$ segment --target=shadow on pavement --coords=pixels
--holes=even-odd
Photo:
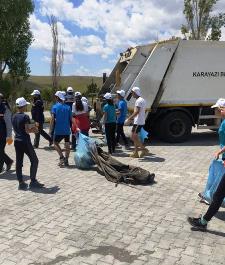
[[[11,172],[14,172],[14,170],[10,170],[10,171],[2,173],[1,175],[0,173],[0,180],[3,179],[11,181],[13,181],[17,180],[16,174]],[[24,181],[26,181],[30,179],[30,177],[26,175],[23,176]]]
[[[36,193],[47,194],[55,194],[61,189],[57,186],[52,186],[54,187],[51,187],[47,188],[49,187],[44,187],[40,189],[34,188],[29,189],[29,191]]]
[[[164,162],[165,160],[165,158],[154,156],[153,157],[149,155],[147,156],[146,156],[142,158],[139,159],[139,162],[148,162],[146,161],[153,162]]]
[[[203,132],[199,131],[201,132],[193,132],[189,140],[183,143],[168,143],[161,141],[155,137],[151,138],[151,142],[149,141],[146,142],[146,145],[149,146],[191,146],[215,146],[219,144],[218,136],[217,132],[209,131]]]

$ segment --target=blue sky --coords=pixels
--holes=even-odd
[[[50,75],[50,64],[52,41],[47,16],[52,14],[57,18],[60,40],[63,44],[65,52],[65,59],[63,67],[63,75],[96,75],[101,76],[103,72],[110,73],[118,58],[118,54],[129,47],[153,42],[157,40],[167,39],[173,36],[180,36],[180,26],[184,22],[183,11],[183,0],[175,0],[171,1],[165,0],[34,0],[35,6],[35,11],[30,18],[31,27],[34,37],[34,41],[29,51],[29,59],[32,75]],[[225,0],[221,0],[217,10],[225,9]]]

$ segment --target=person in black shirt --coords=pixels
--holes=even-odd
[[[45,139],[49,141],[49,145],[50,147],[53,143],[52,139],[43,129],[43,125],[45,120],[44,117],[44,108],[43,103],[39,90],[34,90],[32,94],[31,94],[33,97],[33,103],[31,111],[32,117],[32,118],[35,122],[37,127],[38,127],[38,131],[39,132],[35,133],[34,146],[35,148],[39,148],[40,136],[41,134]]]
[[[11,126],[11,119],[6,119],[6,113],[8,117],[8,114],[11,115],[10,109],[7,102],[4,98],[3,94],[0,94],[0,174],[3,170],[3,166],[5,162],[6,166],[6,171],[8,171],[10,170],[13,163],[13,161],[5,152],[5,148],[7,140],[11,137],[12,130],[10,124]]]
[[[29,157],[31,163],[30,170],[30,177],[31,181],[29,186],[32,190],[32,188],[43,188],[44,184],[39,183],[36,178],[37,171],[38,167],[38,159],[34,149],[32,145],[29,133],[37,133],[37,128],[35,125],[33,126],[30,125],[30,120],[29,116],[24,113],[26,106],[31,103],[26,101],[23,97],[16,99],[16,105],[18,109],[17,113],[13,115],[12,121],[13,127],[15,134],[14,144],[16,153],[16,172],[17,178],[19,182],[19,189],[26,190],[28,187],[27,183],[24,182],[22,172],[24,153]]]

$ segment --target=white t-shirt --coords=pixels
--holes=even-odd
[[[83,111],[77,111],[75,107],[76,105],[76,101],[74,104],[73,102],[72,109],[72,113],[76,115],[80,115],[81,114],[89,112],[88,111],[88,104],[87,103],[82,101],[84,109]]]
[[[146,101],[141,97],[140,97],[136,100],[135,105],[135,107],[139,107],[140,109],[139,113],[134,119],[134,124],[137,125],[145,125],[145,117]]]

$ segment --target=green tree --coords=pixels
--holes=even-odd
[[[85,93],[85,94],[87,97],[91,97],[92,98],[92,102],[93,104],[93,99],[99,91],[99,89],[96,83],[95,84],[92,78],[92,82],[88,85],[87,84],[87,89]]]
[[[3,73],[7,66],[12,77],[17,84],[21,79],[25,79],[29,76],[30,70],[28,62],[26,61],[27,57],[28,49],[33,39],[32,34],[30,30],[29,17],[34,9],[34,5],[32,0],[1,0],[0,3],[0,53],[0,81],[3,77]]]
[[[208,33],[211,28],[211,33],[207,39],[214,40],[219,40],[221,36],[221,27],[225,25],[225,15],[221,13],[217,15],[211,16],[214,7],[218,0],[184,0],[184,9],[183,13],[184,13],[187,23],[186,25],[182,25],[181,30],[182,34],[186,37],[189,32],[190,34],[189,39],[200,40],[205,40]]]

